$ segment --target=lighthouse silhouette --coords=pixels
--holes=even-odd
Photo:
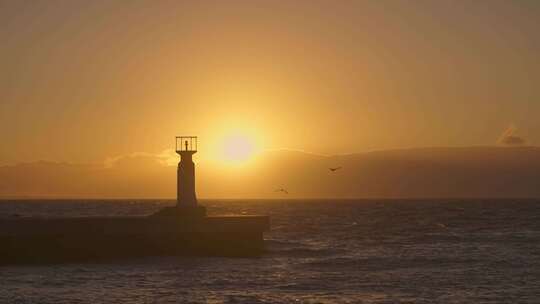
[[[197,137],[193,136],[176,136],[176,153],[180,155],[180,160],[177,171],[177,207],[182,208],[197,207],[197,200],[195,190],[195,166],[193,160],[193,156],[197,151]]]
[[[151,216],[169,216],[180,217],[186,219],[199,219],[206,216],[206,208],[198,204],[195,189],[195,166],[193,160],[193,156],[197,151],[197,136],[176,136],[176,151],[180,156],[180,160],[177,171],[177,203],[175,207],[166,207],[155,213]]]

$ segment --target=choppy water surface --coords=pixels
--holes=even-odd
[[[266,234],[268,253],[261,258],[210,258],[160,257],[119,261],[101,264],[77,264],[0,267],[0,303],[297,303],[540,303],[540,201],[526,200],[503,200],[419,201],[409,200],[237,201],[203,201],[211,214],[267,214],[272,216],[272,231]],[[51,215],[55,216],[106,215],[136,215],[149,214],[166,205],[172,205],[173,201],[36,201],[0,202],[0,215],[11,216]]]

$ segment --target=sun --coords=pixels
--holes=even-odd
[[[236,164],[244,163],[250,160],[255,156],[257,149],[255,142],[253,139],[245,135],[236,134],[225,137],[222,143],[222,156],[224,160],[229,163]]]
[[[208,154],[204,154],[212,161],[216,167],[221,169],[234,168],[235,170],[241,168],[253,168],[257,165],[259,157],[265,151],[266,141],[265,133],[263,129],[255,123],[242,123],[242,119],[230,119],[213,126],[212,131],[208,135]]]

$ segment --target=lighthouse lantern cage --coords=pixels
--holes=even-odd
[[[197,137],[195,136],[176,136],[176,152],[196,152],[197,150]]]

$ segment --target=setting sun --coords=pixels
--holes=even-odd
[[[251,138],[245,135],[232,135],[225,138],[222,144],[221,154],[223,159],[229,163],[235,163],[237,164],[246,162],[252,159],[256,152],[256,148],[255,141]]]

